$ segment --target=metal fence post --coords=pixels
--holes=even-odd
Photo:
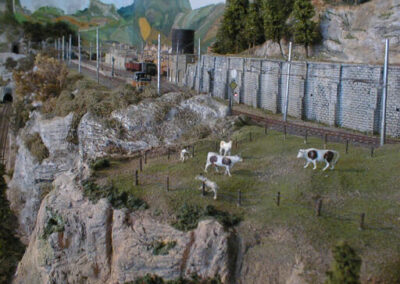
[[[289,45],[289,52],[288,63],[286,83],[285,102],[284,115],[284,119],[285,123],[287,121],[287,117],[289,101],[289,85],[290,77],[291,65],[292,47],[292,42],[290,42]]]
[[[380,146],[383,146],[385,142],[386,128],[386,114],[387,94],[388,74],[388,69],[389,43],[389,39],[386,39],[385,52],[384,74],[383,81],[382,102],[381,118],[380,141]]]

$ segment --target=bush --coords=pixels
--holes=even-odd
[[[35,59],[34,70],[30,71],[14,71],[14,78],[16,85],[16,92],[19,97],[23,98],[28,94],[34,93],[36,95],[35,99],[43,102],[58,96],[65,85],[68,72],[67,67],[61,62],[54,58],[47,57],[40,54],[38,54]]]
[[[50,209],[46,207],[47,217],[46,225],[43,231],[42,237],[43,239],[47,239],[52,233],[57,232],[63,232],[64,230],[64,222],[61,216],[55,213]]]
[[[18,99],[17,99],[13,101],[13,108],[12,113],[10,117],[10,127],[14,134],[17,134],[19,129],[23,128],[28,120],[29,120],[29,113],[30,107],[23,102],[22,100]]]
[[[147,274],[143,277],[141,277],[135,280],[136,281],[127,282],[124,284],[222,284],[222,282],[219,276],[217,276],[213,278],[202,279],[198,276],[194,274],[194,275],[191,276],[191,279],[187,279],[181,278],[178,279],[165,281],[165,280],[157,275]]]
[[[106,158],[102,158],[104,159],[100,159],[93,162],[90,166],[93,170],[98,170],[110,167],[110,161]]]
[[[360,283],[360,276],[361,260],[354,250],[345,242],[339,242],[332,250],[334,260],[332,266],[331,270],[327,272],[328,279],[326,280],[325,284],[340,284],[344,283],[351,284],[356,284]]]
[[[17,218],[13,214],[10,209],[10,205],[8,200],[6,197],[6,184],[4,180],[3,176],[5,172],[5,168],[3,164],[0,164],[0,236],[0,283],[11,283],[12,276],[13,276],[16,268],[19,261],[22,257],[25,249],[24,246],[16,236],[15,237],[18,222]]]
[[[167,242],[165,241],[156,241],[156,242],[152,244],[153,250],[153,255],[168,255],[170,250],[176,246],[176,241]]]
[[[195,229],[197,226],[199,221],[204,218],[211,217],[215,218],[217,221],[225,227],[231,227],[237,225],[241,220],[241,218],[235,215],[231,215],[226,212],[218,210],[213,206],[209,205],[202,209],[195,205],[190,205],[186,203],[179,209],[176,217],[176,222],[172,224],[176,229],[184,231]]]
[[[96,203],[102,198],[107,198],[113,207],[113,208],[118,209],[126,208],[129,210],[134,211],[140,209],[147,209],[148,207],[147,203],[140,199],[133,196],[133,195],[126,192],[119,192],[113,185],[113,184],[105,186],[100,187],[91,180],[88,180],[83,183],[84,196],[88,197],[92,202]]]
[[[12,71],[17,65],[18,64],[17,61],[16,62],[13,58],[9,57],[6,59],[5,66],[8,71]]]
[[[32,134],[34,135],[28,134],[24,139],[25,145],[28,149],[34,158],[41,164],[43,160],[49,157],[49,152],[47,148],[44,144],[39,133]]]

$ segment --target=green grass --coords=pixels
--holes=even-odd
[[[97,173],[98,179],[112,179],[115,186],[148,202],[150,209],[162,212],[164,217],[173,222],[178,209],[185,203],[205,208],[209,204],[217,209],[242,217],[244,221],[266,228],[287,227],[296,238],[305,239],[318,251],[327,251],[339,240],[344,240],[354,247],[363,259],[369,263],[368,269],[377,274],[385,267],[389,267],[392,263],[399,263],[400,255],[400,222],[399,194],[400,146],[386,146],[376,150],[373,158],[370,158],[370,149],[350,146],[349,154],[345,154],[345,145],[330,143],[328,148],[340,151],[341,157],[334,171],[321,172],[323,165],[314,171],[310,168],[303,169],[304,161],[296,159],[299,148],[322,147],[322,139],[308,138],[308,144],[304,146],[302,137],[288,136],[285,141],[281,133],[270,131],[265,136],[264,129],[256,126],[245,126],[233,135],[232,140],[238,139],[238,149],[233,148],[233,154],[240,154],[244,161],[235,165],[231,171],[232,178],[217,173],[210,167],[207,177],[216,182],[220,188],[217,201],[212,199],[212,193],[202,197],[199,188],[201,184],[194,180],[195,175],[202,173],[208,151],[215,151],[215,141],[200,140],[195,146],[196,156],[184,163],[179,162],[177,153],[169,162],[166,156],[150,159],[143,172],[139,174],[140,186],[134,186],[134,171],[138,166],[138,161],[112,161],[111,168]],[[315,217],[316,202],[322,197],[322,217]],[[366,214],[364,231],[359,229],[360,213]],[[242,191],[242,207],[237,206],[238,190]],[[277,192],[281,194],[280,206],[275,205]],[[166,192],[166,179],[168,175],[170,183],[170,191]],[[252,131],[253,141],[249,141],[249,131]]]

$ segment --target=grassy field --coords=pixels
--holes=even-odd
[[[375,150],[374,157],[370,157],[370,149],[350,146],[349,153],[345,155],[345,145],[329,143],[328,148],[338,150],[341,156],[335,170],[322,172],[322,163],[314,172],[311,166],[303,170],[304,160],[295,159],[299,148],[322,147],[322,140],[310,137],[306,146],[302,137],[289,136],[284,140],[282,133],[270,131],[265,136],[263,128],[255,126],[246,126],[235,132],[232,138],[238,140],[238,148],[233,147],[233,154],[240,154],[244,161],[235,165],[231,171],[232,177],[217,173],[210,167],[207,177],[217,182],[220,188],[218,199],[214,201],[211,192],[202,198],[199,188],[201,184],[193,178],[204,170],[207,152],[215,150],[215,141],[204,140],[197,143],[195,147],[195,157],[184,163],[178,162],[178,155],[174,154],[169,161],[166,156],[149,159],[139,176],[140,186],[134,186],[134,172],[138,167],[138,160],[112,161],[110,168],[94,172],[98,184],[112,182],[121,191],[126,191],[145,200],[149,204],[152,214],[164,221],[173,222],[176,209],[186,203],[202,206],[213,205],[218,209],[239,215],[245,222],[261,228],[285,227],[297,238],[307,239],[317,252],[327,251],[340,240],[346,240],[352,245],[363,259],[365,273],[384,280],[388,283],[396,283],[400,266],[400,194],[399,190],[400,155],[399,146],[388,146]],[[316,203],[322,198],[322,207],[321,216],[317,217],[315,213]],[[361,213],[365,213],[365,229],[361,231],[359,227]],[[238,190],[242,191],[242,206],[237,205]],[[166,192],[166,181],[169,176],[170,192]],[[276,196],[280,191],[280,207],[276,203]],[[253,138],[250,142],[250,131]]]

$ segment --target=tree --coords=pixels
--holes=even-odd
[[[245,36],[249,47],[253,47],[257,44],[262,44],[265,40],[264,29],[263,16],[262,18],[261,8],[262,4],[261,0],[256,0],[250,4],[249,10],[246,18],[245,27]]]
[[[280,49],[282,56],[283,54],[282,46],[280,42],[283,37],[288,35],[289,31],[286,22],[288,18],[292,11],[293,5],[293,0],[264,0],[262,10],[263,10],[264,28],[265,36],[267,40],[271,40],[279,44]]]
[[[319,24],[312,20],[315,14],[314,8],[310,0],[296,0],[294,4],[293,11],[294,20],[295,20],[293,27],[294,38],[296,43],[303,44],[306,50],[306,55],[308,58],[308,47],[313,44],[317,42],[321,39],[321,34],[319,28]]]
[[[339,242],[332,250],[334,261],[331,270],[327,272],[328,279],[326,280],[325,284],[360,284],[359,276],[361,265],[361,260],[354,250],[345,242]]]
[[[247,13],[249,5],[249,0],[228,0],[226,6],[224,16],[217,34],[217,40],[214,46],[214,50],[219,53],[239,52],[243,50],[247,47],[246,38],[242,35],[244,35],[245,25],[245,20]]]

